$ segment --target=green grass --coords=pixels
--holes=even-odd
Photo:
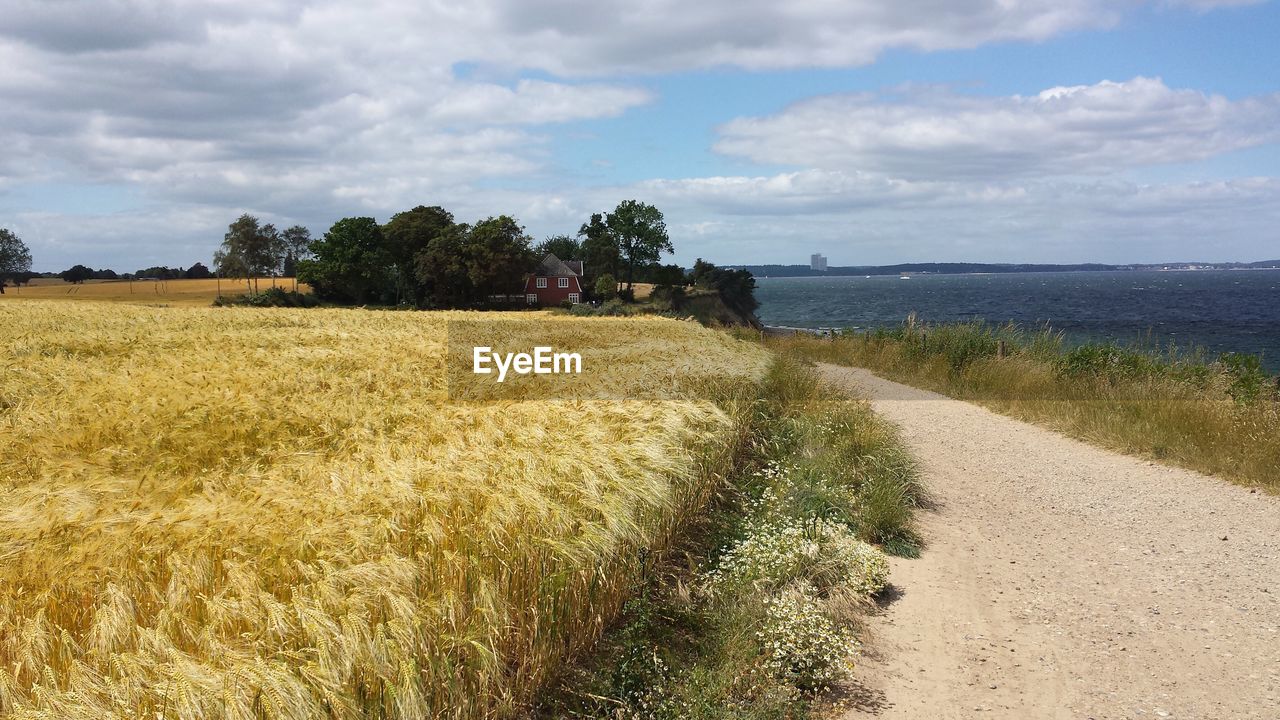
[[[1068,348],[1059,333],[977,322],[928,326],[909,321],[900,327],[828,339],[809,337],[768,338],[770,346],[810,360],[865,367],[887,378],[972,401],[1017,418],[1042,424],[1083,440],[1126,453],[1158,460],[1280,493],[1280,396],[1276,379],[1264,371],[1257,357],[1232,353],[1214,358],[1204,351],[1147,345],[1090,344]]]
[[[623,618],[586,663],[567,674],[542,711],[546,717],[713,718],[802,718],[826,704],[829,690],[847,679],[859,620],[886,582],[887,563],[870,541],[912,556],[920,546],[913,528],[914,511],[925,499],[918,477],[894,430],[872,413],[866,403],[839,397],[820,387],[813,369],[791,358],[779,358],[767,374],[732,476],[727,478],[711,508],[660,563],[625,608]]]

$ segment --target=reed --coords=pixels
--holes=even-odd
[[[592,643],[628,596],[649,552],[661,547],[705,501],[732,449],[738,420],[731,402],[714,403],[690,387],[754,385],[765,371],[768,353],[689,323],[658,319],[571,319],[528,314],[406,313],[345,310],[165,309],[120,305],[36,301],[0,304],[0,718],[478,718],[516,715],[563,661]],[[652,400],[522,398],[481,402],[449,402],[444,371],[448,322],[461,319],[509,332],[513,321],[574,336],[646,338],[613,358],[604,378],[620,393]],[[670,382],[685,367],[697,382]]]

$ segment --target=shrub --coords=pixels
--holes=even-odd
[[[596,281],[593,288],[596,298],[602,301],[607,301],[617,297],[618,291],[616,278],[612,275],[607,273],[600,276]]]
[[[273,287],[261,292],[234,296],[221,296],[215,299],[213,305],[217,307],[234,306],[267,307],[299,307],[304,308],[317,307],[321,304],[315,296],[294,291],[288,291],[278,287]]]

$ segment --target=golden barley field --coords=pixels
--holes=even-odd
[[[194,306],[208,306],[220,295],[237,295],[247,293],[245,281],[225,279],[191,280],[87,281],[81,284],[71,284],[58,279],[34,279],[30,285],[20,287],[8,286],[0,297],[0,302],[23,299],[101,301],[120,302],[147,305]],[[293,289],[293,278],[278,278],[273,281],[278,287]],[[259,289],[271,288],[273,279],[258,279]],[[302,284],[299,288],[305,292],[309,291],[309,286]]]
[[[765,372],[765,351],[690,323],[652,318],[574,318],[545,315],[214,308],[158,308],[106,303],[33,301],[0,304],[0,718],[474,718],[518,715],[559,664],[597,637],[627,596],[645,558],[706,498],[737,432],[731,407],[701,399],[693,386],[751,384]],[[522,399],[450,401],[444,375],[449,325],[463,319],[475,334],[489,321],[508,343],[522,328],[571,340],[626,339],[593,381],[610,386],[610,395],[567,400],[522,389]],[[672,382],[682,373],[699,375],[695,384]]]

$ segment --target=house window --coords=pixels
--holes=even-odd
[[[568,299],[570,302],[575,304],[580,302],[580,297],[579,293],[568,293]]]
[[[542,289],[547,288],[548,286],[546,277],[538,277],[536,280],[536,287]]]
[[[538,295],[533,293],[526,294],[527,304],[534,305],[538,303]]]
[[[569,279],[566,277],[559,277],[558,280],[558,288],[569,288]]]

